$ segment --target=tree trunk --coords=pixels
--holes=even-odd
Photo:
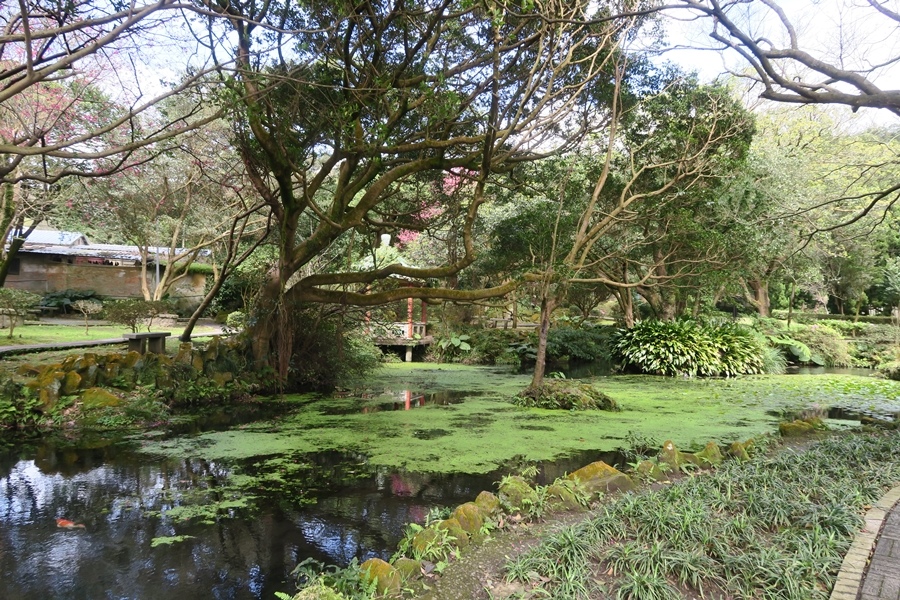
[[[17,256],[19,250],[23,245],[25,240],[24,238],[16,237],[12,241],[2,260],[0,260],[0,287],[4,287],[11,263]]]
[[[546,367],[546,356],[547,342],[550,325],[550,317],[555,304],[552,298],[544,297],[541,302],[541,311],[538,338],[538,345],[536,355],[536,362],[530,388],[538,388],[542,383],[544,378]]]
[[[791,285],[791,290],[790,295],[788,312],[787,321],[787,329],[790,330],[791,323],[793,314],[793,305],[795,297],[796,282],[792,280]]]
[[[748,296],[748,300],[757,310],[760,317],[770,317],[770,311],[769,285],[767,280],[754,280],[747,283],[752,291],[752,296]]]

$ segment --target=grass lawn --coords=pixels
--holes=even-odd
[[[8,330],[0,330],[0,346],[15,346],[35,344],[47,344],[98,340],[120,338],[129,330],[121,325],[101,325],[91,326],[87,334],[82,321],[80,325],[74,320],[72,325],[27,325],[15,327],[13,339],[8,338]],[[69,355],[90,352],[101,354],[123,351],[126,347],[124,342],[120,345],[99,346],[81,349],[76,348],[18,354],[4,355],[0,361],[0,372],[12,376],[22,364],[37,365],[60,363]],[[178,337],[183,329],[179,326],[168,330],[173,334],[166,341],[167,352],[173,354],[178,351],[179,342]],[[198,335],[218,333],[219,328],[203,327],[195,327],[194,334]],[[153,331],[167,331],[165,328],[155,327]]]
[[[2,330],[0,337],[0,346],[11,346],[35,344],[47,344],[65,342],[90,341],[117,338],[121,338],[123,334],[129,332],[128,328],[120,325],[91,325],[86,332],[83,324],[73,320],[73,325],[37,325],[29,324],[16,327],[10,339],[8,330]],[[177,337],[183,329],[179,326],[174,328],[153,327],[153,331],[171,331],[173,337]],[[208,327],[198,327],[194,331],[195,335],[215,331]]]

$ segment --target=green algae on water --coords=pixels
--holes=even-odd
[[[226,431],[207,432],[190,438],[144,441],[145,451],[174,456],[194,456],[210,460],[240,460],[256,457],[276,457],[331,450],[356,452],[367,458],[370,465],[424,472],[447,473],[453,472],[486,473],[512,460],[539,461],[585,451],[607,452],[624,447],[629,433],[660,439],[671,439],[681,448],[701,447],[710,439],[721,444],[774,431],[779,418],[774,413],[828,406],[877,406],[881,410],[900,412],[900,383],[848,375],[807,375],[763,376],[710,380],[636,376],[599,377],[587,380],[616,401],[622,412],[569,412],[516,408],[508,400],[527,385],[530,377],[497,367],[417,364],[387,365],[366,381],[364,393],[337,398],[304,399],[295,411],[273,422],[265,421]],[[399,394],[407,390],[419,394],[463,390],[471,393],[458,402],[440,405],[411,405],[409,410],[367,410],[367,398]]]

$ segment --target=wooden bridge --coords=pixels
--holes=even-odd
[[[434,337],[426,334],[426,323],[406,321],[392,323],[378,327],[381,331],[376,332],[373,339],[376,345],[380,347],[405,347],[405,362],[412,362],[413,348],[417,346],[426,346],[434,343]]]

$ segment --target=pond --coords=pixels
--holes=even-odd
[[[326,397],[296,396],[291,410],[276,414],[250,414],[251,422],[234,422],[235,412],[189,422],[171,431],[153,431],[128,438],[100,435],[19,443],[0,453],[0,598],[42,599],[59,598],[272,598],[275,591],[293,591],[290,570],[308,556],[334,565],[392,553],[409,521],[421,522],[431,508],[466,502],[510,472],[539,462],[541,481],[547,481],[599,458],[615,463],[613,451],[636,439],[672,440],[681,447],[742,439],[773,430],[780,416],[792,410],[839,406],[887,414],[900,412],[900,384],[850,375],[799,375],[711,381],[636,377],[602,377],[591,380],[620,403],[621,413],[576,413],[517,409],[507,399],[527,383],[527,376],[500,369],[438,365],[388,366],[357,390]]]
[[[80,444],[39,444],[0,457],[0,598],[20,599],[177,598],[273,598],[274,592],[295,590],[289,571],[309,556],[331,565],[377,556],[388,559],[400,540],[406,523],[423,521],[430,508],[467,502],[483,489],[490,489],[502,474],[428,474],[369,467],[363,457],[352,453],[322,452],[296,457],[292,483],[271,490],[260,477],[256,483],[235,488],[236,473],[258,473],[253,464],[231,465],[196,458],[152,459],[136,451],[135,443],[95,437]],[[592,453],[545,466],[541,478],[550,480],[595,459],[610,457]]]

